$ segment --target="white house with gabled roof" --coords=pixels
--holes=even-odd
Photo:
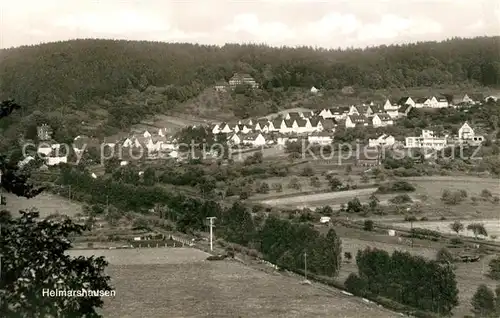
[[[389,147],[394,145],[395,143],[395,139],[392,135],[382,134],[382,135],[375,139],[369,139],[369,147]]]

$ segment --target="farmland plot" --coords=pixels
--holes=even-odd
[[[40,213],[40,217],[45,217],[51,214],[57,213],[69,216],[73,216],[78,213],[82,213],[82,205],[77,202],[72,202],[65,198],[47,193],[43,193],[33,198],[29,199],[21,197],[6,193],[7,204],[5,208],[13,213],[16,213],[20,210],[27,210],[35,207]]]
[[[99,251],[70,251],[75,255],[86,253],[102,255],[109,255],[110,266],[107,270],[112,279],[111,283],[116,289],[116,297],[105,299],[103,314],[107,317],[262,317],[384,317],[397,317],[398,315],[372,304],[368,304],[357,298],[346,296],[336,290],[330,291],[318,288],[314,284],[310,286],[302,285],[298,279],[277,274],[270,274],[250,268],[234,261],[205,261],[207,254],[194,249],[155,248],[155,249]]]
[[[345,191],[314,194],[283,198],[263,200],[261,203],[264,204],[276,206],[286,206],[305,207],[309,207],[321,205],[333,205],[345,203],[355,197],[367,196],[368,198],[376,189],[374,188],[367,189],[362,189]]]

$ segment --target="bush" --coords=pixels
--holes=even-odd
[[[313,187],[317,188],[321,187],[321,183],[318,177],[316,176],[312,177],[311,177],[310,181],[310,185]]]
[[[459,238],[453,238],[451,239],[450,240],[450,244],[455,245],[461,245],[465,243]]]
[[[390,200],[391,203],[396,204],[402,204],[414,202],[408,194],[400,194],[402,195],[398,195],[391,199]]]
[[[281,192],[283,191],[283,187],[281,183],[276,183],[272,184],[272,186],[273,190],[277,192]]]
[[[366,231],[373,231],[374,227],[374,222],[371,220],[365,220],[364,223],[363,229]]]
[[[304,167],[304,168],[300,174],[301,176],[308,177],[314,176],[315,173],[313,168],[312,167],[308,165],[309,166]]]
[[[447,204],[452,205],[456,205],[462,202],[466,197],[467,199],[467,192],[464,190],[452,191],[448,189],[445,189],[442,194],[441,200]]]
[[[414,186],[409,183],[405,181],[396,181],[396,182],[380,185],[377,191],[379,193],[387,193],[408,192],[412,192],[416,190]]]
[[[441,263],[447,263],[455,261],[453,256],[449,250],[445,248],[441,248],[437,253],[436,256],[436,260]]]
[[[269,191],[269,186],[266,182],[262,182],[258,187],[257,189],[257,193],[267,194]]]
[[[487,189],[483,189],[481,192],[480,196],[485,199],[490,199],[492,197],[492,193]]]
[[[366,281],[361,278],[356,274],[355,273],[351,273],[346,280],[344,284],[347,291],[357,296],[364,297],[367,295],[367,289],[368,285]]]
[[[497,258],[492,259],[489,263],[489,277],[496,280],[500,280],[500,256],[495,257]]]

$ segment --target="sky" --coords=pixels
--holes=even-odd
[[[291,46],[302,45],[332,48],[358,47],[432,40],[443,40],[454,36],[467,37],[490,35],[500,35],[500,1],[496,0],[334,0],[326,1],[298,0],[143,0],[128,1],[104,0],[0,0],[0,48],[4,48],[80,38],[104,38],[174,42],[185,42],[222,45],[226,43],[263,43],[275,46]]]

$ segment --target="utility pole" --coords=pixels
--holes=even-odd
[[[304,252],[304,259],[305,271],[304,269],[305,275],[305,279],[307,282],[307,252]]]
[[[209,222],[210,230],[210,250],[213,251],[213,233],[214,219],[216,219],[216,217],[207,217],[210,223]]]

